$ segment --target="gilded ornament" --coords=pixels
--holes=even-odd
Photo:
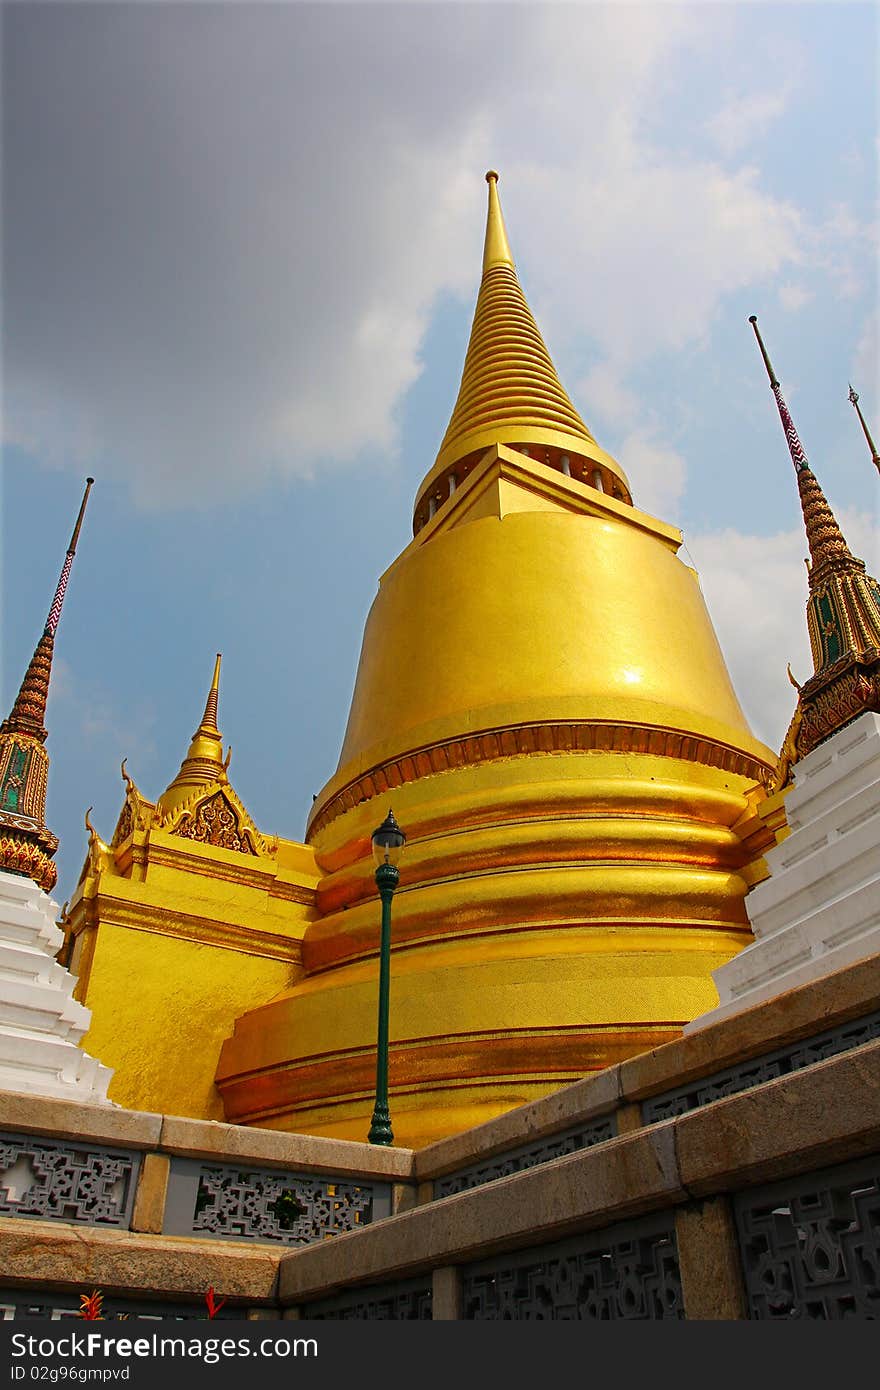
[[[130,801],[126,800],[121,811],[111,843],[111,847],[116,847],[130,837],[134,830],[134,814]]]
[[[221,790],[199,804],[194,812],[185,812],[172,833],[205,844],[246,854],[256,855],[257,851],[247,830],[241,827],[236,812]]]

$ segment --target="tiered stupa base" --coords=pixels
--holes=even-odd
[[[72,997],[76,979],[53,959],[64,938],[56,922],[59,906],[29,878],[0,871],[0,1088],[38,1095],[109,1104],[106,1093],[113,1072],[78,1046],[91,1021],[91,1012]]]
[[[717,1008],[693,1020],[685,1032],[695,1031],[804,983],[829,974],[850,963],[880,953],[880,715],[866,712],[796,764],[794,785],[784,803],[791,834],[765,856],[772,876],[754,888],[745,901],[756,941],[712,974],[721,1000]]]

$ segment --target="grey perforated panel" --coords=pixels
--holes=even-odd
[[[140,1158],[136,1152],[108,1148],[83,1141],[53,1140],[30,1136],[3,1134],[0,1138],[0,1213],[4,1216],[124,1227],[129,1227]]]
[[[877,1319],[880,1314],[880,1155],[740,1193],[733,1201],[751,1318],[759,1320],[799,1319],[834,1320],[848,1318]]]
[[[616,1125],[614,1116],[610,1115],[589,1123],[577,1126],[534,1143],[504,1151],[483,1162],[474,1164],[436,1180],[434,1186],[434,1198],[444,1197],[541,1164],[615,1137]]]
[[[662,1216],[618,1224],[601,1232],[591,1232],[564,1242],[498,1258],[463,1269],[463,1318],[473,1320],[657,1320],[684,1318],[674,1225],[670,1212]]]
[[[163,1233],[301,1245],[362,1227],[390,1213],[391,1193],[390,1184],[354,1182],[323,1175],[305,1175],[285,1171],[173,1158],[171,1169]]]
[[[880,1010],[871,1014],[732,1067],[643,1101],[641,1107],[642,1120],[645,1124],[670,1118],[808,1066],[831,1056],[848,1051],[880,1036]]]
[[[326,1320],[430,1320],[432,1316],[432,1288],[429,1278],[353,1290],[337,1297],[308,1304],[303,1309],[304,1318]]]

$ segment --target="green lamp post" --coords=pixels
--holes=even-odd
[[[376,863],[375,878],[382,904],[379,987],[376,1083],[376,1097],[368,1139],[371,1144],[392,1145],[393,1137],[388,1102],[389,1003],[390,973],[391,915],[392,898],[399,881],[398,858],[406,838],[390,809],[385,821],[372,833],[373,854]]]

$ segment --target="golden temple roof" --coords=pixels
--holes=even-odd
[[[179,804],[187,800],[196,788],[213,782],[226,780],[226,764],[223,757],[222,737],[217,724],[221,654],[218,653],[202,719],[194,734],[186,756],[176,776],[159,799],[157,807],[160,814],[166,816]]]
[[[425,504],[430,495],[441,503],[451,490],[447,479],[452,473],[457,483],[482,453],[495,444],[507,444],[592,484],[596,469],[604,470],[603,487],[630,502],[629,486],[620,465],[598,445],[564,389],[518,281],[498,196],[498,173],[488,171],[489,198],[482,275],[458,396],[434,466],[420,489],[416,504],[416,531],[425,520]]]

